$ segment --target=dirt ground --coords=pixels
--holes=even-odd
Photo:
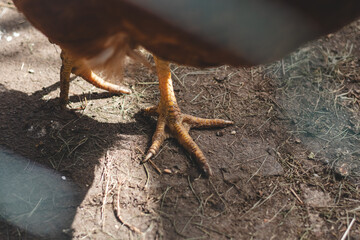
[[[360,195],[359,191],[360,153],[358,149],[360,138],[360,80],[359,76],[360,54],[360,21],[303,47],[291,55],[273,64],[246,69],[225,66],[217,68],[201,69],[172,65],[176,96],[183,112],[202,117],[230,119],[236,123],[224,129],[208,130],[192,130],[191,135],[206,155],[214,173],[210,180],[202,177],[189,155],[173,140],[167,140],[152,163],[140,164],[156,126],[156,120],[142,115],[141,109],[158,103],[159,94],[156,76],[141,65],[129,62],[125,72],[126,85],[132,89],[133,94],[117,96],[94,87],[78,77],[74,77],[70,87],[70,103],[67,110],[61,110],[58,105],[59,87],[60,51],[35,29],[6,1],[0,0],[0,146],[5,149],[58,173],[63,181],[73,183],[76,188],[76,204],[63,201],[61,208],[51,207],[55,211],[69,211],[69,219],[58,225],[51,221],[58,215],[45,215],[33,225],[54,230],[39,237],[26,227],[19,228],[5,219],[0,198],[0,239],[245,239],[339,239],[350,229],[349,239],[360,239]],[[27,204],[34,207],[37,203],[28,200]],[[32,207],[32,215],[39,208]],[[11,184],[3,180],[2,186]]]

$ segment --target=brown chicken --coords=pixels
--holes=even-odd
[[[205,67],[226,64],[237,66],[250,66],[275,60],[290,52],[303,43],[335,30],[356,19],[360,14],[360,0],[354,0],[261,0],[257,1],[247,0],[204,0],[200,1],[188,0],[110,0],[106,1],[94,0],[14,0],[15,5],[28,19],[31,23],[48,37],[50,41],[57,44],[64,50],[61,74],[61,100],[63,105],[68,99],[69,78],[71,71],[96,85],[113,92],[129,93],[126,89],[106,82],[95,76],[91,70],[94,66],[113,70],[117,68],[125,56],[141,59],[134,50],[141,46],[153,53],[158,76],[161,99],[157,106],[146,109],[147,114],[158,116],[157,127],[152,140],[152,144],[145,158],[145,162],[156,154],[164,140],[170,136],[176,138],[184,148],[194,156],[200,168],[208,175],[212,173],[204,155],[188,133],[190,128],[215,127],[222,127],[232,124],[231,121],[216,119],[203,119],[181,113],[174,94],[168,61],[194,66]]]

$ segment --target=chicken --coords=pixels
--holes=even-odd
[[[250,66],[273,61],[283,56],[305,42],[336,30],[356,19],[360,14],[360,0],[319,0],[314,2],[306,0],[229,0],[225,2],[218,0],[195,1],[191,0],[146,0],[109,0],[105,2],[98,0],[13,0],[18,9],[25,15],[32,24],[48,37],[50,41],[59,45],[64,50],[61,77],[61,100],[63,105],[67,100],[70,72],[77,74],[96,85],[111,91],[126,92],[126,89],[106,83],[94,76],[91,70],[95,67],[110,69],[116,69],[125,56],[139,58],[135,51],[140,45],[154,54],[161,98],[158,105],[144,110],[150,115],[158,116],[157,126],[149,149],[144,160],[148,160],[158,152],[161,145],[166,138],[173,137],[190,153],[194,156],[201,170],[208,176],[213,173],[203,153],[187,132],[190,128],[224,127],[230,125],[232,121],[217,119],[203,119],[181,113],[176,101],[169,66],[169,62],[200,67],[216,66],[226,64],[237,66]]]

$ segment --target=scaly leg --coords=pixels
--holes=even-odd
[[[76,60],[67,54],[63,49],[61,53],[62,64],[60,74],[60,103],[62,108],[66,108],[65,107],[68,101],[69,91],[70,74],[72,73],[76,75],[81,77],[88,82],[97,87],[108,91],[112,93],[123,94],[129,94],[132,92],[125,87],[110,83],[105,81],[94,73],[90,68],[80,61]]]
[[[190,128],[196,128],[225,127],[234,123],[231,121],[216,119],[204,119],[181,113],[180,109],[177,104],[172,84],[171,74],[170,72],[169,63],[154,56],[159,82],[160,96],[161,94],[160,102],[158,106],[145,109],[146,114],[158,116],[157,127],[152,139],[152,144],[147,153],[144,162],[148,160],[152,157],[159,151],[160,147],[164,140],[170,137],[176,138],[183,147],[191,154],[195,157],[197,163],[202,171],[208,176],[212,175],[211,169],[203,153],[197,144],[192,139],[188,132]]]

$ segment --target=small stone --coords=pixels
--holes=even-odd
[[[232,135],[235,135],[236,133],[236,131],[234,130],[233,131],[232,130],[230,134]]]
[[[339,175],[344,177],[349,176],[349,168],[348,164],[344,163],[340,166],[335,168],[335,172],[339,174]]]
[[[33,69],[29,69],[28,71],[29,72],[27,73],[34,74],[35,71]]]
[[[66,181],[66,176],[62,176],[62,178],[61,176],[62,180]]]
[[[315,159],[315,155],[312,151],[308,156],[309,161],[310,160],[314,160]]]
[[[220,136],[220,137],[224,135],[224,132],[222,131],[218,131],[217,133],[216,131],[216,136]]]
[[[172,171],[169,169],[165,169],[162,171],[166,174],[172,174]]]

